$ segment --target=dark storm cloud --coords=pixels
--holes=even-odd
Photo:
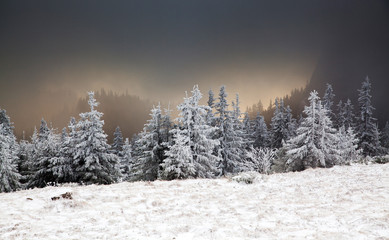
[[[360,47],[376,44],[375,40],[387,24],[388,4],[384,1],[329,1],[325,0],[287,1],[235,1],[231,0],[215,1],[141,1],[0,1],[0,106],[14,109],[31,108],[33,103],[41,105],[47,95],[51,98],[44,109],[55,109],[49,103],[63,104],[66,99],[91,89],[106,88],[121,91],[128,89],[130,93],[155,100],[174,101],[181,99],[184,90],[188,90],[198,82],[203,92],[225,83],[231,92],[239,91],[245,105],[249,105],[260,99],[265,100],[289,92],[292,88],[302,86],[309,80],[318,60],[338,42]],[[367,28],[374,39],[360,37]],[[375,59],[388,59],[379,54]]]

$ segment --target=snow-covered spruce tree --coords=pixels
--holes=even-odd
[[[13,151],[11,146],[15,140],[10,136],[9,129],[2,123],[0,123],[0,192],[8,192],[16,190],[21,187],[19,180],[20,181],[21,176],[18,172],[17,167],[17,159],[18,161],[17,152]]]
[[[232,122],[234,131],[236,136],[234,140],[240,147],[240,151],[241,157],[240,155],[241,161],[243,161],[244,162],[247,156],[246,155],[246,149],[251,145],[252,145],[251,139],[247,138],[244,129],[243,123],[241,117],[242,114],[240,108],[240,104],[239,95],[237,92],[235,101],[232,102],[233,111],[231,113]]]
[[[355,119],[354,108],[350,99],[346,99],[348,100],[344,103],[343,110],[343,114],[344,120],[342,124],[343,125],[344,125],[346,130],[351,127],[354,128],[355,126]]]
[[[130,171],[134,162],[133,160],[132,147],[129,142],[129,140],[130,139],[126,138],[123,147],[123,155],[120,162],[120,167],[123,178],[121,178],[125,181],[131,180],[130,179]]]
[[[134,156],[134,164],[131,170],[131,180],[142,180],[151,181],[156,180],[159,176],[159,167],[162,162],[164,157],[163,148],[163,141],[161,131],[161,124],[162,118],[160,104],[156,105],[158,106],[152,108],[150,115],[151,117],[144,126],[143,132],[139,134],[139,139],[136,144],[137,150],[138,150]]]
[[[13,122],[11,122],[10,117],[6,114],[6,110],[4,109],[0,109],[0,124],[3,124],[4,132],[4,134],[8,136],[10,141],[10,148],[12,152],[13,156],[14,154],[18,155],[19,151],[19,144],[18,144],[15,136],[13,131],[14,129]],[[19,158],[17,163],[19,167],[22,163],[21,164],[20,160]]]
[[[328,112],[328,114],[332,121],[334,121],[335,117],[334,113],[333,112],[333,103],[335,95],[331,84],[327,83],[327,87],[324,94],[322,104],[323,102],[323,106]]]
[[[337,133],[338,144],[337,142],[337,144],[338,156],[336,160],[336,165],[347,165],[351,163],[352,162],[357,162],[360,158],[361,149],[360,151],[358,148],[358,140],[356,137],[356,135],[351,127],[346,130],[345,126],[341,126]]]
[[[288,132],[285,113],[285,109],[284,105],[283,100],[276,99],[275,102],[275,110],[273,116],[271,120],[271,126],[270,133],[271,147],[274,148],[279,148],[282,146],[282,142],[286,140],[289,134]]]
[[[208,95],[209,93],[209,97],[207,102],[209,109],[207,111],[206,120],[207,124],[213,127],[216,125],[215,120],[215,116],[213,112],[215,105],[215,103],[214,94],[212,90],[209,90]]]
[[[193,156],[190,144],[190,139],[187,133],[188,129],[180,129],[178,128],[173,130],[174,134],[173,136],[174,142],[166,153],[167,158],[163,162],[161,165],[162,169],[163,169],[161,178],[169,180],[178,179],[183,179],[192,178],[196,176],[196,168],[193,160]]]
[[[73,159],[74,153],[73,153],[75,146],[71,138],[68,134],[66,129],[64,127],[59,141],[59,145],[58,154],[52,158],[51,157],[50,163],[51,161],[50,168],[54,178],[54,182],[58,183],[62,183],[73,182],[76,180],[73,169]]]
[[[117,155],[120,159],[122,157],[123,145],[123,138],[122,133],[119,126],[117,126],[113,135],[114,137],[112,147],[112,153]]]
[[[336,104],[337,110],[337,114],[335,115],[334,126],[338,129],[343,126],[344,126],[345,119],[344,116],[344,109],[343,102],[341,99],[337,105]]]
[[[180,125],[179,128],[171,130],[174,134],[173,145],[169,147],[168,156],[162,165],[163,171],[162,176],[170,179],[174,177],[187,178],[206,178],[213,177],[217,171],[217,164],[221,160],[216,156],[212,154],[219,141],[211,138],[217,129],[216,127],[212,127],[207,124],[206,119],[207,110],[209,110],[209,106],[198,105],[202,95],[197,85],[195,85],[192,91],[192,96],[184,98],[184,102],[177,106],[178,110],[180,111],[178,119],[177,119]]]
[[[309,167],[316,167],[318,166],[325,167],[333,163],[336,158],[336,151],[335,147],[337,142],[335,131],[332,127],[331,120],[329,119],[327,110],[322,107],[320,100],[316,91],[312,91],[309,98],[310,105],[305,107],[304,111],[303,111],[306,116],[302,121],[296,132],[296,137],[289,139],[284,145],[288,159],[286,164],[289,166],[289,170],[303,170]]]
[[[162,143],[165,143],[164,150],[167,150],[167,146],[169,146],[171,142],[172,138],[172,134],[170,131],[172,128],[173,122],[172,124],[171,118],[171,114],[172,110],[170,108],[170,103],[167,108],[164,109],[164,114],[162,115],[161,132]]]
[[[384,149],[385,153],[388,154],[389,154],[389,122],[387,121],[383,130],[382,129],[381,140],[381,144]]]
[[[269,136],[266,123],[265,122],[264,117],[260,115],[260,114],[258,111],[256,118],[253,123],[253,131],[252,131],[254,135],[254,142],[253,144],[254,148],[263,148],[268,146],[269,144]]]
[[[357,117],[358,121],[357,129],[357,133],[359,140],[359,148],[361,148],[364,156],[375,156],[379,154],[380,150],[380,145],[379,140],[376,135],[377,135],[378,129],[376,124],[376,120],[373,116],[373,110],[376,109],[372,106],[370,93],[371,91],[371,85],[370,81],[368,77],[366,77],[365,81],[362,82],[362,86],[359,90],[359,96],[358,100],[359,106],[359,116]]]
[[[221,144],[218,148],[218,154],[222,161],[219,167],[222,175],[229,173],[238,172],[242,170],[244,159],[242,159],[244,152],[244,143],[242,137],[235,131],[234,127],[233,112],[229,111],[226,97],[228,97],[224,86],[221,86],[219,94],[219,101],[215,105],[216,111],[215,115],[216,123],[217,128],[218,126],[217,138]]]
[[[248,147],[247,145],[247,150],[253,145],[254,141],[253,127],[252,124],[251,120],[250,120],[248,112],[246,112],[244,113],[243,124],[243,129],[244,137],[248,143],[249,145]]]
[[[292,110],[289,105],[288,105],[285,110],[286,126],[286,139],[284,140],[291,138],[295,136],[297,127],[297,123],[296,119],[294,119],[292,114]]]
[[[271,170],[271,167],[276,156],[276,151],[272,149],[266,148],[257,148],[251,147],[251,148],[247,153],[248,161],[245,162],[245,170],[252,171],[254,171],[265,174],[269,174]]]
[[[75,150],[74,162],[76,167],[77,182],[88,184],[109,184],[117,181],[121,177],[118,158],[115,154],[109,153],[109,146],[107,143],[107,136],[103,130],[103,126],[104,122],[101,118],[103,114],[95,109],[98,105],[98,103],[94,97],[94,92],[88,92],[89,98],[88,103],[90,107],[90,112],[80,113],[81,120],[77,123],[77,128],[79,129],[78,140]]]
[[[60,137],[55,133],[53,129],[49,129],[45,120],[42,118],[40,129],[34,147],[33,171],[34,171],[33,175],[30,180],[28,187],[45,187],[49,183],[55,182],[55,178],[52,171],[52,161],[56,161],[56,159],[59,155],[60,143]]]

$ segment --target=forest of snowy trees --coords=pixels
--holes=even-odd
[[[163,109],[159,103],[151,109],[150,117],[142,131],[131,139],[123,138],[120,127],[115,128],[113,144],[107,144],[107,135],[103,130],[104,121],[93,92],[89,92],[89,111],[80,114],[79,119],[71,118],[68,125],[60,133],[48,125],[44,119],[29,140],[22,139],[18,142],[13,132],[13,125],[5,110],[0,109],[0,192],[7,192],[27,188],[41,187],[72,182],[83,184],[107,184],[123,181],[144,181],[195,178],[214,178],[238,173],[244,171],[254,171],[266,174],[289,171],[299,171],[309,168],[345,165],[355,162],[372,161],[383,162],[389,152],[389,122],[380,130],[373,114],[374,108],[371,103],[371,83],[367,76],[358,92],[358,102],[355,107],[349,99],[341,101],[336,105],[333,101],[335,94],[330,84],[321,98],[316,91],[312,91],[308,99],[309,103],[301,113],[293,114],[291,108],[284,105],[283,99],[276,99],[274,105],[275,109],[271,121],[268,125],[259,111],[255,117],[250,117],[247,112],[241,113],[238,93],[230,103],[227,98],[226,88],[222,85],[217,96],[210,89],[206,106],[199,103],[203,96],[196,84],[190,93],[186,93],[182,103],[177,106],[179,113],[178,119],[171,119],[171,108]]]

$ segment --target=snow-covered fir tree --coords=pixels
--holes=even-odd
[[[123,146],[123,155],[121,159],[120,160],[120,167],[124,182],[130,180],[130,172],[133,165],[134,164],[132,151],[132,147],[130,143],[128,138],[126,138],[124,143]]]
[[[361,150],[358,149],[358,140],[355,133],[354,132],[353,128],[350,127],[346,129],[346,126],[341,126],[337,133],[338,143],[337,142],[338,157],[336,160],[336,165],[342,165],[349,164],[352,162],[356,162],[359,160],[360,156]]]
[[[273,116],[271,120],[270,139],[272,148],[279,148],[282,146],[282,142],[286,140],[287,140],[289,133],[287,127],[287,121],[285,111],[284,103],[282,99],[276,99],[275,102],[275,108]]]
[[[327,83],[327,86],[324,94],[322,104],[323,102],[323,106],[328,112],[328,114],[332,121],[334,121],[335,117],[335,116],[333,112],[333,108],[334,100],[335,95],[333,90],[332,85]]]
[[[36,141],[34,145],[34,149],[33,170],[34,172],[27,187],[44,187],[50,183],[55,182],[55,178],[52,171],[52,162],[58,158],[59,154],[60,144],[60,140],[59,136],[55,133],[53,129],[49,129],[45,120],[42,118],[39,132]]]
[[[231,117],[233,126],[233,132],[234,130],[236,136],[234,140],[239,147],[241,156],[240,157],[243,162],[246,157],[246,148],[250,146],[252,143],[251,144],[251,139],[247,138],[245,133],[243,124],[241,116],[242,114],[240,108],[240,104],[239,95],[237,92],[236,96],[235,101],[232,101],[232,107],[233,109],[231,113]]]
[[[260,114],[258,111],[256,118],[253,123],[253,130],[254,138],[254,142],[253,144],[254,148],[263,148],[268,146],[269,144],[269,136],[267,126],[265,122],[264,117],[260,115]]]
[[[318,166],[325,167],[329,164],[332,164],[336,158],[336,151],[335,146],[337,141],[335,131],[332,127],[331,120],[329,119],[327,110],[323,107],[316,91],[312,91],[308,99],[310,103],[309,106],[306,106],[303,111],[306,116],[302,121],[296,132],[296,136],[288,140],[285,145],[286,153],[288,158],[287,163],[289,165],[289,169],[294,170],[302,170],[311,167],[316,167]]]
[[[112,153],[116,154],[119,158],[122,156],[123,146],[123,138],[121,130],[119,126],[117,126],[113,135],[114,136],[113,140],[112,149]]]
[[[16,152],[12,150],[12,145],[14,141],[10,135],[9,128],[4,124],[0,122],[0,192],[8,192],[16,190],[21,187],[20,182],[21,175],[18,173],[17,164],[18,157]]]
[[[49,161],[51,162],[50,167],[52,173],[54,178],[54,182],[58,183],[62,183],[73,182],[76,180],[73,169],[73,158],[74,154],[73,153],[75,146],[72,142],[71,138],[68,134],[66,128],[63,128],[59,144],[60,146],[56,155]]]
[[[355,126],[355,120],[354,107],[350,99],[346,99],[348,100],[344,103],[343,109],[343,113],[342,113],[344,120],[342,124],[343,125],[345,126],[346,130],[351,127],[354,128]]]
[[[180,129],[178,128],[173,130],[174,134],[173,138],[174,143],[169,149],[166,153],[167,158],[163,162],[161,165],[163,172],[161,177],[168,180],[177,179],[183,179],[192,178],[196,177],[196,168],[193,160],[193,156],[190,143],[190,138],[187,133],[188,129]]]
[[[218,139],[210,139],[218,128],[209,126],[206,121],[206,115],[209,108],[208,106],[200,105],[199,102],[202,97],[202,95],[197,85],[195,85],[192,91],[192,95],[189,97],[186,95],[184,102],[177,106],[179,113],[178,121],[180,127],[172,130],[174,134],[173,145],[169,147],[168,158],[164,160],[162,176],[166,177],[170,179],[173,177],[181,177],[206,178],[213,177],[217,171],[217,165],[220,160],[217,156],[213,155],[214,150],[219,143]]]
[[[292,114],[292,110],[289,105],[288,105],[285,110],[286,126],[286,139],[288,139],[295,136],[296,132],[297,126],[298,125],[296,119],[294,119]]]
[[[362,83],[361,89],[357,90],[359,91],[358,104],[359,102],[359,115],[357,118],[358,122],[357,129],[357,133],[359,140],[359,148],[361,148],[364,156],[374,156],[380,153],[380,147],[379,138],[377,139],[378,128],[377,127],[376,120],[373,116],[373,110],[376,109],[372,106],[371,99],[371,85],[370,81],[367,76],[365,80]]]
[[[213,111],[215,106],[215,103],[214,94],[212,90],[209,90],[208,95],[209,93],[209,97],[207,102],[209,109],[207,111],[206,120],[207,124],[214,127],[216,125],[215,122],[215,116]]]
[[[104,121],[101,118],[103,114],[95,109],[98,105],[98,103],[94,97],[94,92],[88,92],[89,98],[88,103],[91,111],[79,114],[81,118],[77,125],[79,132],[79,138],[76,147],[75,159],[77,180],[86,184],[107,184],[115,182],[121,177],[118,158],[115,154],[109,153],[109,146],[107,143],[107,136],[103,130]]]
[[[215,111],[216,126],[218,127],[217,138],[221,144],[218,148],[218,154],[222,160],[219,167],[222,175],[229,173],[237,172],[241,171],[243,165],[244,159],[241,158],[244,154],[244,150],[245,144],[242,138],[241,132],[235,131],[234,126],[234,112],[228,111],[227,94],[225,90],[225,86],[222,86],[220,89],[218,101],[215,105],[216,113]]]
[[[162,136],[161,131],[161,126],[162,116],[160,104],[159,103],[156,107],[154,106],[150,113],[151,119],[150,118],[144,126],[143,131],[139,134],[139,138],[136,145],[138,150],[134,156],[135,160],[134,164],[131,170],[131,180],[145,180],[149,181],[156,180],[159,176],[159,167],[163,160],[164,156],[163,149],[164,149]]]

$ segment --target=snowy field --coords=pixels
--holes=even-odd
[[[151,182],[123,183],[106,186],[81,186],[71,185],[59,187],[52,187],[0,194],[0,239],[181,239],[389,239],[389,164],[383,165],[363,165],[325,169],[312,169],[297,173],[276,174],[262,177],[262,180],[247,185],[227,179],[209,180],[161,181]],[[67,192],[72,193],[73,199],[60,199],[55,201],[51,198]]]

